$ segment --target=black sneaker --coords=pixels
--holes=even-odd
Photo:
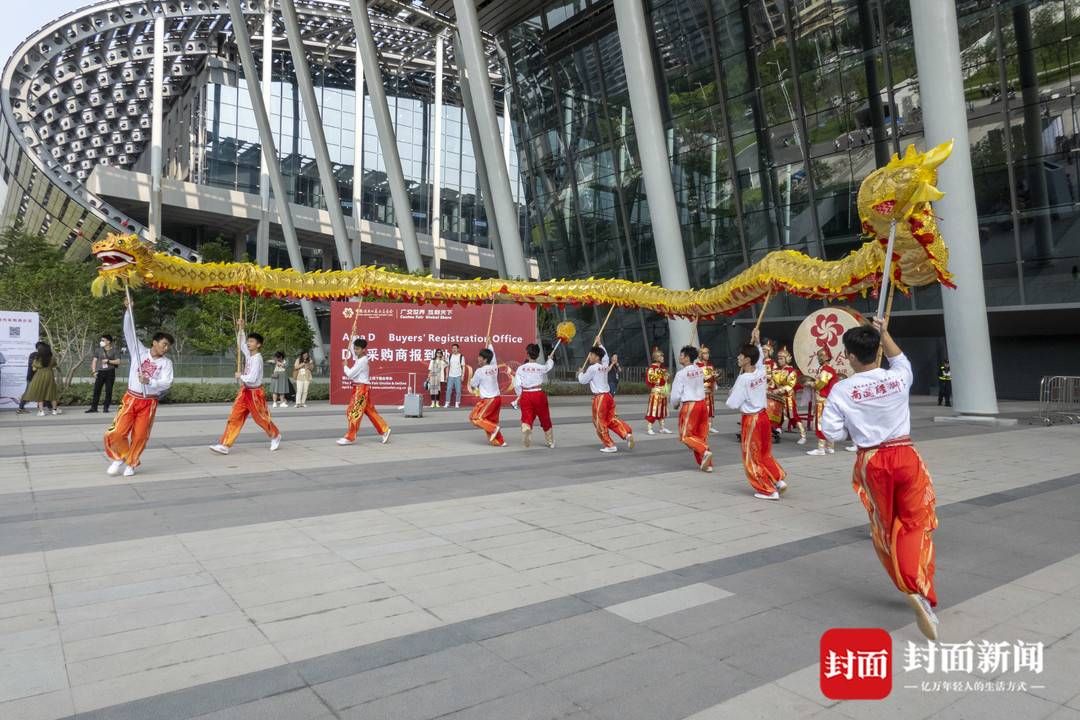
[[[95,408],[90,408],[86,410],[85,413],[89,414],[92,413],[96,413],[99,411]]]

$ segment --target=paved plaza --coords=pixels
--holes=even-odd
[[[646,436],[641,398],[621,398],[620,409],[637,430],[637,449],[601,455],[583,397],[554,400],[557,448],[522,448],[513,411],[504,410],[510,448],[489,448],[461,410],[430,410],[422,420],[385,412],[395,434],[384,447],[365,423],[356,446],[334,445],[343,430],[343,409],[322,404],[273,411],[285,441],[276,453],[250,423],[227,458],[209,452],[224,424],[227,406],[161,406],[142,469],[132,478],[106,476],[100,436],[109,418],[72,409],[60,417],[0,415],[0,720],[86,719],[319,720],[330,719],[642,720],[788,718],[1080,718],[1080,428],[933,423],[934,405],[916,398],[912,432],[935,480],[940,526],[935,536],[943,642],[1043,642],[1043,672],[1018,674],[1011,668],[932,675],[902,669],[907,642],[924,643],[903,597],[888,580],[871,547],[866,514],[850,487],[852,453],[808,458],[789,434],[776,450],[792,487],[780,504],[753,499],[739,460],[734,414],[718,417],[715,474],[700,473],[675,435]],[[819,640],[832,627],[881,627],[893,634],[895,678],[892,693],[883,701],[831,701],[819,689]],[[1026,679],[1026,691],[935,690],[919,686],[920,680],[987,681]]]

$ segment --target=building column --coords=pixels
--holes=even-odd
[[[365,98],[363,62],[358,41],[355,50],[354,107],[354,127],[353,200],[353,218],[356,235],[353,247],[353,257],[356,265],[362,265],[362,231],[363,163],[364,137],[364,96]]]
[[[260,188],[261,213],[256,233],[256,263],[260,266],[267,266],[269,262],[270,214],[271,191],[268,167],[270,160],[265,145],[262,145],[261,159]],[[262,90],[266,103],[272,103],[273,27],[272,3],[266,2],[263,19],[262,54]]]
[[[502,278],[509,278],[503,249],[502,236],[492,197],[490,180],[487,171],[485,150],[480,140],[480,133],[469,81],[462,67],[458,64],[459,83],[463,105],[463,109],[469,129],[469,135],[476,164],[478,183],[488,225],[488,236],[491,248],[495,256],[498,276]],[[459,38],[455,37],[455,58],[460,59],[463,53]]]
[[[981,252],[970,155],[970,148],[955,4],[938,0],[910,0],[916,60],[919,79],[925,141],[928,148],[949,140],[955,140],[955,152],[938,169],[938,187],[946,195],[934,204],[936,213],[948,219],[948,240],[951,270],[955,274],[957,289],[942,288],[946,340],[954,377],[954,406],[959,413],[989,415],[998,413],[987,318]]]
[[[389,110],[366,4],[360,0],[351,0],[351,8],[356,37],[362,59],[365,79],[372,104],[375,123],[384,160],[394,208],[396,223],[402,238],[406,265],[409,272],[423,271],[424,267],[412,217],[411,201],[406,190],[403,172],[397,146],[395,133]]]
[[[462,61],[466,72],[480,139],[484,154],[484,163],[492,193],[492,200],[497,217],[498,234],[507,271],[510,276],[525,279],[529,277],[519,230],[518,212],[514,202],[507,167],[501,155],[500,141],[486,54],[484,49],[474,0],[454,0],[461,56],[456,57],[460,73]]]
[[[502,135],[503,155],[508,174],[511,172],[511,157],[513,137],[511,127],[510,96],[510,86],[508,82],[504,83],[503,100],[503,130]]]
[[[662,285],[667,289],[688,290],[690,286],[681,230],[671,176],[671,168],[665,140],[666,134],[661,115],[645,13],[641,0],[614,0],[614,6],[643,178],[647,196]],[[672,356],[691,340],[691,323],[685,319],[668,320]]]
[[[444,35],[440,32],[435,39],[435,54],[432,155],[431,164],[431,225],[430,232],[432,240],[432,276],[441,277],[442,248],[441,237],[441,204],[443,116]]]
[[[265,164],[276,201],[279,218],[291,266],[297,273],[304,273],[305,269],[278,161],[278,156],[269,117],[259,82],[246,82],[264,154]],[[245,18],[239,0],[227,0],[233,27],[235,41],[245,78],[252,79],[258,77]],[[306,321],[312,330],[315,341],[311,354],[316,363],[321,365],[325,359],[322,337],[313,303],[309,300],[301,300],[301,308]]]
[[[348,233],[342,209],[335,176],[327,145],[325,134],[298,21],[294,0],[281,0],[281,11],[303,105],[309,134],[311,138],[323,192],[331,223],[339,265],[344,270],[350,270],[354,267]]]
[[[150,204],[148,214],[148,231],[150,242],[156,244],[162,234],[163,117],[164,49],[165,19],[162,15],[154,20],[153,56],[152,65],[152,104],[150,169],[151,181]]]

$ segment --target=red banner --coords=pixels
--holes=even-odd
[[[452,343],[458,343],[467,365],[463,402],[470,405],[476,400],[467,388],[467,381],[478,362],[478,352],[482,349],[491,311],[491,305],[460,307],[391,303],[364,302],[360,308],[355,333],[367,338],[372,398],[376,405],[401,405],[412,375],[415,392],[426,395],[424,384],[428,374],[428,364],[437,348],[447,356]],[[502,387],[505,394],[513,395],[512,372],[524,360],[526,344],[535,342],[535,309],[515,304],[497,304],[494,309],[491,325],[492,342],[502,373]],[[347,405],[353,388],[343,371],[351,340],[350,336],[357,307],[353,302],[332,302],[331,306],[330,399],[332,404]]]

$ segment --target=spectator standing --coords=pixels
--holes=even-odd
[[[38,402],[38,416],[44,416],[47,408],[55,415],[61,414],[58,404],[59,393],[55,375],[57,363],[50,346],[43,342],[38,342],[36,355],[31,364],[33,375],[20,401],[20,410],[23,410],[26,402]]]
[[[939,367],[938,383],[939,389],[938,400],[937,404],[940,406],[944,402],[945,407],[951,407],[952,396],[951,383],[951,370],[949,361],[947,357]]]
[[[447,369],[447,362],[444,357],[443,349],[435,349],[433,358],[428,362],[428,374],[426,384],[427,389],[431,399],[431,408],[439,407],[443,379]],[[447,405],[449,400],[447,396]]]
[[[115,345],[112,336],[108,334],[102,334],[99,341],[99,346],[95,349],[91,363],[91,371],[94,378],[94,385],[91,406],[84,412],[89,413],[97,413],[103,390],[104,390],[104,399],[102,405],[104,414],[109,412],[116,375],[116,369],[120,363],[118,349]]]
[[[610,365],[608,369],[608,383],[612,397],[616,395],[621,372],[621,368],[617,353],[610,356]]]
[[[298,357],[294,363],[293,377],[296,384],[296,398],[294,403],[296,407],[307,407],[306,402],[314,371],[314,364],[308,351],[303,351]]]
[[[277,408],[280,402],[280,407],[287,408],[287,396],[290,390],[287,372],[286,356],[281,350],[274,353],[274,365],[271,378],[271,391],[273,398],[273,402],[272,407]]]
[[[465,373],[466,364],[458,344],[454,343],[451,347],[451,351],[447,360],[447,387],[445,401],[445,406],[450,408],[451,398],[456,391],[456,398],[454,402],[454,408],[460,407],[462,388],[462,384]]]

